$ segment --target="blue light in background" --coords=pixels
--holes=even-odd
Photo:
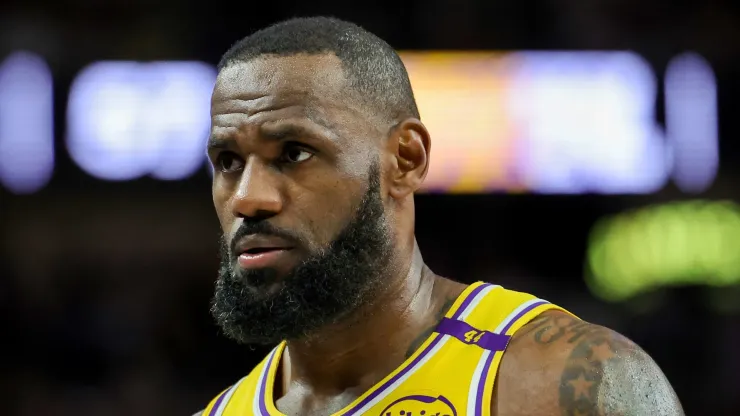
[[[674,158],[673,179],[681,190],[688,193],[699,193],[709,188],[715,179],[719,166],[717,88],[715,77],[711,67],[702,57],[694,53],[686,53],[673,58],[666,69],[665,84],[665,115],[667,136],[671,143]]]
[[[79,74],[71,87],[67,115],[67,147],[74,161],[90,175],[107,180],[129,180],[148,175],[163,180],[179,180],[188,178],[203,166],[205,143],[210,125],[210,97],[216,78],[215,67],[199,62],[163,62],[149,63],[127,62],[99,62],[90,65]]]
[[[43,188],[51,179],[54,169],[53,95],[53,82],[50,69],[43,58],[30,52],[20,51],[12,54],[5,59],[0,66],[0,181],[11,192],[19,194],[28,194],[36,192]]]

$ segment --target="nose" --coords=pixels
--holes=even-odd
[[[233,214],[237,217],[255,219],[265,219],[276,215],[281,212],[283,206],[281,193],[275,177],[276,176],[271,174],[269,167],[265,166],[257,160],[253,159],[247,163],[240,179],[237,190],[234,194],[231,202]]]

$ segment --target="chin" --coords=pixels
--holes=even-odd
[[[232,274],[234,279],[243,282],[247,288],[256,290],[262,292],[272,287],[280,285],[284,282],[286,275],[273,268],[246,269],[236,268]]]

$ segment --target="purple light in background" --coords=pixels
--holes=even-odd
[[[12,192],[19,194],[28,194],[38,191],[48,183],[54,170],[53,95],[53,84],[51,72],[44,59],[36,54],[25,52],[14,52],[0,66],[0,181]]]
[[[656,78],[650,67],[639,55],[623,52],[520,52],[510,56],[512,80],[508,87],[509,94],[507,106],[516,133],[518,168],[526,186],[536,192],[567,194],[593,192],[609,194],[616,193],[651,193],[664,185],[668,176],[668,161],[661,131],[654,118],[654,103],[656,92]]]
[[[204,63],[188,62],[163,62],[155,65],[166,78],[163,89],[152,103],[154,108],[170,109],[166,112],[167,122],[163,123],[153,120],[152,125],[159,127],[160,158],[151,169],[151,176],[164,180],[175,180],[188,177],[201,168],[205,155],[205,146],[210,128],[210,101],[217,74],[216,69],[212,66]],[[150,115],[158,117],[153,111]]]
[[[127,62],[98,62],[89,66],[78,75],[71,87],[67,115],[67,147],[74,161],[89,174],[105,180],[128,180],[148,175],[165,180],[186,179],[201,167],[204,159],[204,147],[210,124],[210,97],[216,76],[215,67],[199,62],[165,62],[149,63]]]
[[[665,78],[665,106],[666,132],[673,148],[674,158],[673,177],[678,187],[684,192],[697,193],[704,191],[712,184],[717,174],[719,163],[718,136],[717,91],[715,77],[709,64],[699,55],[692,53],[686,53],[676,57],[669,63]]]

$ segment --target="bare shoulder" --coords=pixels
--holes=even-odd
[[[610,329],[583,321],[559,311],[550,311],[543,314],[523,327],[516,333],[503,357],[495,388],[492,414],[502,416],[531,415],[591,415],[608,416],[635,415],[680,416],[684,415],[681,405],[666,377],[650,356],[632,341]]]

